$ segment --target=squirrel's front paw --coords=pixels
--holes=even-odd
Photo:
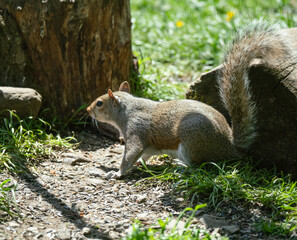
[[[105,174],[105,179],[109,180],[112,179],[117,179],[121,177],[121,175],[119,171],[118,172],[112,171],[109,172]]]

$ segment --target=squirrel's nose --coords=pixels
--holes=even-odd
[[[87,111],[90,115],[92,108],[90,106],[87,108]]]

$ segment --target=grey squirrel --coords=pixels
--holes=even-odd
[[[232,127],[230,127],[223,115],[212,107],[195,100],[176,100],[164,102],[158,102],[142,98],[135,97],[130,94],[130,88],[128,82],[123,82],[118,91],[112,92],[109,88],[108,93],[96,99],[87,109],[91,117],[99,121],[108,123],[119,129],[125,138],[125,149],[119,172],[111,172],[107,174],[107,178],[117,178],[125,174],[141,156],[145,162],[152,155],[165,153],[180,160],[186,165],[199,164],[206,161],[217,161],[230,158],[243,156],[256,137],[256,108],[251,95],[249,87],[248,71],[251,61],[256,58],[260,58],[264,63],[266,59],[276,58],[286,53],[287,49],[280,39],[278,33],[271,29],[256,26],[251,30],[247,30],[233,41],[232,45],[224,57],[222,73],[218,80],[219,88],[222,100],[231,117]]]

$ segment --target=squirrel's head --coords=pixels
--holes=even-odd
[[[110,123],[112,124],[113,123],[114,115],[120,104],[120,100],[118,96],[112,92],[113,91],[109,89],[107,94],[104,95],[97,98],[87,109],[88,112],[92,118],[98,121]],[[126,81],[121,84],[119,88],[119,92],[123,92],[130,93],[130,88],[129,83]]]

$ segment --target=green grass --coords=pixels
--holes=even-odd
[[[20,119],[15,113],[11,112],[9,118],[0,118],[0,170],[7,169],[14,171],[19,171],[25,169],[27,164],[33,164],[37,161],[44,158],[48,158],[55,155],[54,149],[68,148],[74,145],[70,142],[75,139],[72,137],[63,138],[52,129],[50,124],[40,118],[36,118],[30,117],[26,119]]]
[[[145,165],[142,170],[151,173],[152,177],[144,181],[150,181],[154,179],[172,184],[173,194],[183,197],[193,203],[200,202],[207,202],[208,206],[216,210],[220,210],[221,206],[228,204],[236,208],[249,206],[255,204],[261,207],[267,214],[266,219],[262,219],[255,223],[256,229],[266,234],[283,235],[289,236],[296,231],[295,226],[297,226],[297,190],[296,186],[297,182],[291,180],[290,176],[286,175],[279,176],[273,172],[263,169],[256,169],[255,164],[245,158],[240,160],[231,162],[212,163],[210,162],[194,168],[186,168],[174,165],[165,167],[158,166],[156,169],[148,169]]]
[[[234,36],[234,31],[250,24],[252,20],[266,19],[271,22],[282,28],[296,26],[297,20],[297,4],[295,0],[271,0],[263,1],[253,0],[249,1],[219,0],[200,1],[196,0],[183,0],[179,1],[171,0],[156,1],[150,0],[132,0],[131,5],[133,53],[138,57],[140,68],[140,82],[134,90],[135,94],[145,97],[157,100],[168,100],[180,98],[184,98],[187,88],[201,73],[213,68],[219,64],[225,48]],[[234,17],[228,20],[228,13],[230,18],[230,12],[234,13]]]
[[[20,119],[14,112],[9,112],[9,118],[0,118],[0,173],[5,170],[16,172],[26,171],[28,166],[33,165],[37,162],[43,159],[48,159],[56,155],[54,151],[69,148],[75,146],[70,142],[75,139],[72,137],[63,138],[56,132],[52,129],[49,123],[39,118],[30,117],[26,119]],[[0,215],[7,214],[11,215],[11,206],[15,206],[15,201],[10,200],[11,196],[14,196],[12,186],[7,188],[6,184],[11,180],[7,179],[0,184]]]
[[[170,222],[174,219],[170,218],[166,218],[165,220],[159,219],[156,225],[146,228],[142,226],[140,221],[137,221],[132,225],[131,230],[123,240],[144,240],[142,239],[151,240],[155,240],[159,239],[166,240],[194,240],[192,239],[199,240],[206,240],[217,239],[226,240],[229,238],[225,237],[219,238],[215,236],[211,236],[206,230],[200,229],[195,226],[191,225],[191,222],[194,217],[197,210],[206,206],[207,205],[196,205],[195,209],[191,208],[186,208],[179,216],[176,222],[173,222],[173,227],[170,227]],[[187,221],[183,223],[185,225],[181,228],[178,228],[178,224],[184,217]],[[187,212],[191,212],[191,216],[185,216]]]
[[[7,179],[0,183],[0,222],[8,216],[5,215],[14,216],[15,214],[15,213],[11,211],[12,206],[16,207],[16,201],[14,191],[16,186],[14,185],[16,184],[11,184],[12,180],[11,179]]]

